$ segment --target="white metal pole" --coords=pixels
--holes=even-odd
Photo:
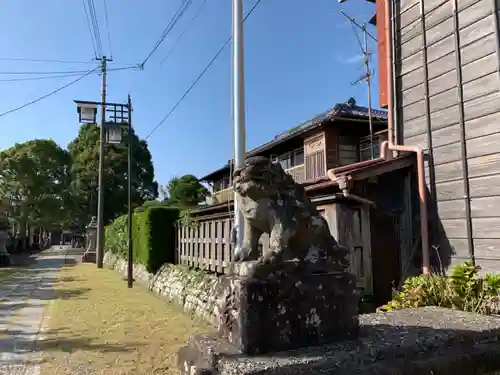
[[[235,167],[240,168],[243,166],[245,158],[245,130],[244,85],[244,49],[243,26],[243,9],[242,0],[233,0],[232,27],[233,27],[232,36],[232,44],[233,92],[233,112]],[[244,228],[243,216],[238,203],[235,198],[234,209],[234,222],[235,234],[234,255],[238,254],[242,247]]]

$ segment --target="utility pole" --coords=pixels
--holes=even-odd
[[[132,229],[132,185],[132,118],[132,106],[130,94],[128,96],[128,151],[128,170],[127,174],[128,194],[128,259],[127,276],[127,280],[128,288],[133,288],[133,252]]]
[[[233,93],[233,113],[235,168],[240,168],[244,166],[246,149],[245,140],[246,136],[245,131],[244,84],[244,48],[243,25],[243,9],[242,0],[232,0],[232,53],[233,85],[232,89]],[[235,195],[234,204],[234,209],[235,217],[234,228],[235,232],[234,255],[237,256],[240,252],[242,248],[243,236],[245,228],[241,210]]]
[[[107,58],[105,55],[98,59],[101,61],[101,75],[102,79],[101,84],[101,115],[100,138],[99,165],[98,178],[98,204],[97,227],[97,247],[96,262],[98,268],[103,268],[104,248],[104,169],[105,147],[105,131],[106,109],[106,88],[107,62],[112,60]]]
[[[374,159],[373,131],[372,116],[372,102],[371,83],[371,79],[373,75],[373,72],[370,68],[370,60],[372,54],[368,47],[368,37],[370,37],[375,40],[376,40],[368,31],[365,22],[361,25],[357,23],[354,19],[349,16],[342,10],[341,13],[352,25],[362,53],[363,55],[363,64],[366,71],[355,81],[351,84],[354,85],[358,84],[361,82],[367,82],[368,100],[368,111],[370,146],[370,151],[371,159]],[[361,42],[354,26],[360,29],[363,34],[363,45]]]

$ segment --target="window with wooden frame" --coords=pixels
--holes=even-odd
[[[226,175],[214,181],[213,182],[212,187],[213,185],[213,191],[215,192],[227,189],[230,187],[231,187],[230,180],[230,176],[228,175]]]
[[[286,170],[294,167],[299,166],[304,164],[304,151],[303,147],[290,152],[279,155],[271,155],[271,159],[273,163],[280,163],[283,169]]]

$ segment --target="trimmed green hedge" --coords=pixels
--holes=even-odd
[[[157,206],[152,206],[141,212],[135,212],[133,215],[133,228],[132,235],[133,243],[134,263],[140,263],[147,267],[148,272],[156,273],[164,263],[173,263],[175,258],[175,223],[179,218],[179,210],[171,207]],[[126,257],[127,253],[127,216],[123,215],[118,218],[111,224],[106,227],[105,234],[105,250]]]

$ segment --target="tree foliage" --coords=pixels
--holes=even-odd
[[[70,171],[71,183],[71,193],[75,218],[79,225],[85,225],[97,211],[97,197],[99,154],[99,127],[94,124],[87,124],[81,126],[78,136],[69,144],[68,149],[72,162]],[[128,160],[127,155],[127,144],[114,145],[106,144],[105,149],[105,162],[104,177],[105,181],[104,202],[104,219],[107,224],[127,211],[128,194],[127,185]],[[132,158],[133,162],[132,169],[132,202],[133,208],[142,205],[145,201],[155,199],[158,195],[158,185],[154,178],[154,171],[151,155],[145,141],[141,140],[133,133],[131,146],[133,151]]]
[[[196,177],[190,174],[188,174],[180,177],[174,176],[167,185],[168,196],[168,200],[170,203],[178,205],[179,207],[186,208],[196,207],[199,203],[203,202],[206,198],[210,194],[206,187],[203,186]]]
[[[67,219],[67,212],[65,206],[69,184],[70,157],[68,153],[51,140],[38,139],[22,143],[18,143],[0,153],[0,196],[3,201],[3,206],[8,212],[9,216],[15,219],[23,226],[28,225],[35,225],[50,228],[59,224]]]

